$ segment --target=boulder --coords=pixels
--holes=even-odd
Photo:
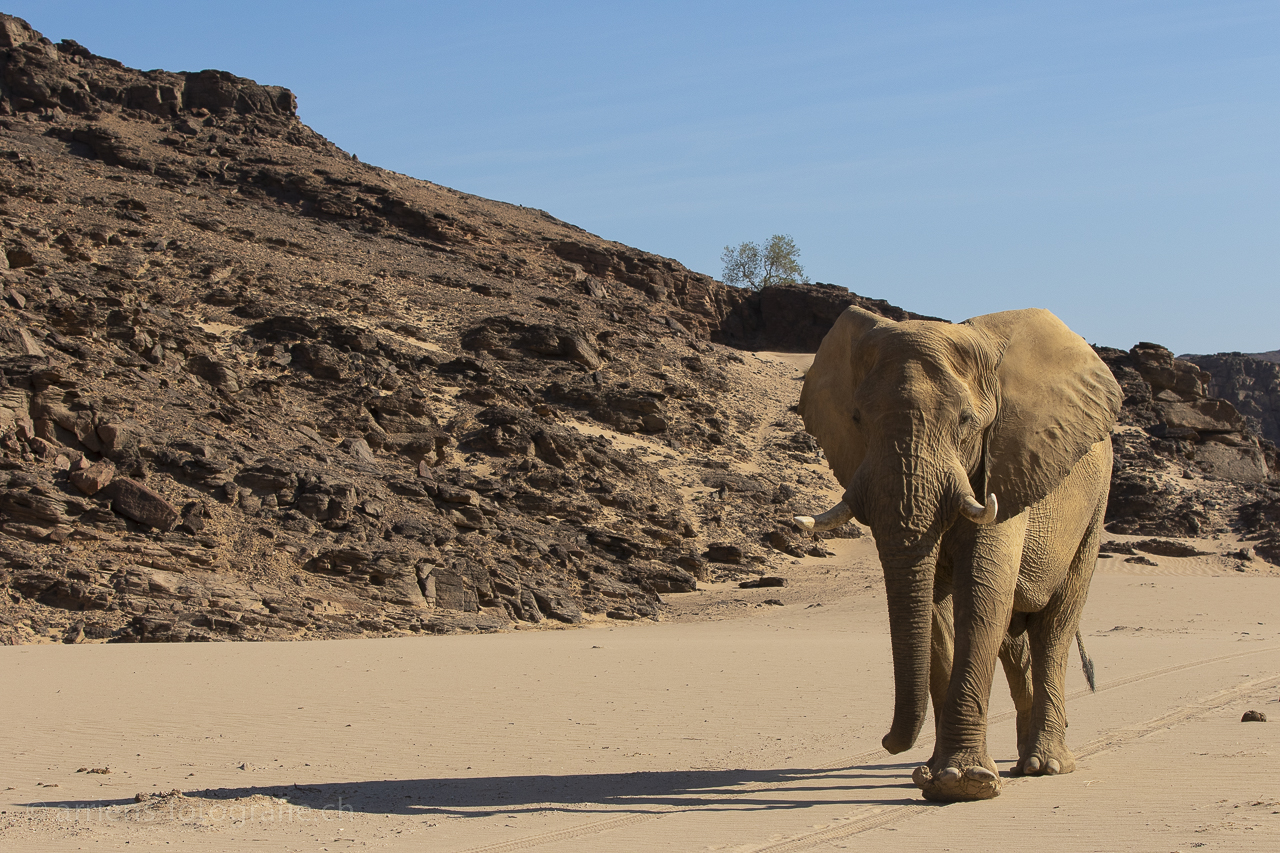
[[[187,361],[187,370],[205,380],[215,387],[231,393],[237,393],[241,387],[239,378],[235,371],[221,362],[207,355],[197,354],[191,356]]]
[[[1206,441],[1195,448],[1195,461],[1204,472],[1235,481],[1259,483],[1266,481],[1270,475],[1263,452],[1256,446],[1233,447],[1216,442]]]
[[[1137,370],[1157,395],[1163,391],[1169,391],[1185,401],[1203,397],[1210,377],[1207,373],[1191,362],[1176,359],[1168,349],[1160,345],[1141,341],[1129,351]]]
[[[582,622],[583,614],[572,593],[562,588],[550,586],[531,589],[532,595],[540,611],[547,616],[569,624],[577,624]]]
[[[697,580],[693,574],[681,568],[661,563],[636,563],[623,575],[628,582],[636,584],[640,589],[656,593],[679,593],[696,591]]]
[[[78,490],[87,495],[94,495],[108,485],[115,476],[115,467],[109,462],[105,460],[94,463],[85,469],[72,471],[69,476],[70,481]]]
[[[739,582],[739,588],[745,589],[764,588],[778,588],[787,586],[787,580],[779,576],[763,576],[756,579]]]
[[[118,461],[135,450],[143,431],[139,424],[131,422],[109,422],[100,424],[96,428],[96,437],[100,444],[101,452],[114,460]]]
[[[717,563],[739,565],[744,562],[745,555],[742,548],[736,545],[723,543],[711,544],[703,555],[705,559]]]
[[[112,500],[112,509],[119,514],[138,522],[166,532],[171,531],[181,519],[180,511],[158,493],[140,483],[128,478],[115,478],[107,485],[106,493]]]
[[[1244,420],[1234,406],[1225,400],[1208,398],[1203,398],[1182,402],[1155,402],[1154,407],[1166,427],[1190,429],[1199,432],[1220,432],[1224,433],[1237,432],[1245,428]]]

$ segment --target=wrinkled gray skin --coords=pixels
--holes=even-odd
[[[912,776],[929,800],[971,800],[995,797],[1001,783],[986,746],[987,711],[996,659],[1003,664],[1018,713],[1018,775],[1071,773],[1076,763],[1065,742],[1064,680],[1068,649],[1079,622],[1098,551],[1112,462],[1110,435],[1121,401],[1120,388],[1089,346],[1048,311],[1031,309],[986,315],[956,325],[930,321],[895,322],[849,307],[825,338],[804,383],[800,407],[807,429],[819,440],[844,491],[844,504],[826,516],[828,526],[851,514],[873,531],[887,586],[895,684],[894,718],[883,745],[895,755],[914,745],[922,727],[930,694],[935,705],[936,745],[932,759]]]

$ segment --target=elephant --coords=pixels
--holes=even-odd
[[[911,777],[927,799],[945,801],[989,799],[999,794],[1002,781],[987,748],[987,713],[996,659],[1003,665],[1017,712],[1018,758],[1013,775],[1049,775],[1072,772],[1076,762],[1065,741],[1065,668],[1069,646],[1078,629],[1098,553],[1112,465],[1111,432],[1121,406],[1122,392],[1109,370],[1084,340],[1044,308],[1015,310],[979,316],[957,324],[927,320],[893,321],[854,306],[844,311],[824,338],[804,381],[798,410],[844,490],[842,502],[816,517],[796,516],[800,527],[827,531],[853,518],[871,529],[886,583],[895,689],[893,721],[881,744],[894,755],[915,745],[932,698],[937,742],[928,764],[917,767]]]

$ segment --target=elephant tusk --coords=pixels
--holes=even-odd
[[[994,521],[998,512],[997,497],[993,494],[988,494],[985,507],[979,503],[971,496],[966,494],[961,497],[960,504],[960,512],[971,521],[977,524],[988,524]]]
[[[815,517],[805,516],[795,516],[794,521],[806,531],[829,531],[850,520],[853,516],[853,510],[842,500],[831,509]]]

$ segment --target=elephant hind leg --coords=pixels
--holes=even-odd
[[[1068,620],[1053,618],[1054,614],[1049,618],[1038,620],[1029,630],[1032,645],[1034,694],[1026,738],[1019,732],[1019,760],[1014,769],[1014,775],[1056,775],[1072,772],[1075,768],[1075,756],[1066,744],[1065,681],[1065,656],[1075,630],[1061,623]]]
[[[1034,686],[1030,738],[1025,750],[1020,737],[1018,762],[1014,773],[1029,775],[1053,775],[1072,772],[1075,768],[1075,757],[1064,741],[1067,725],[1065,705],[1066,662],[1073,639],[1079,642],[1087,676],[1092,664],[1083,653],[1083,643],[1079,639],[1079,624],[1095,566],[1100,543],[1105,502],[1104,498],[1098,504],[1090,524],[1077,550],[1064,583],[1041,612],[1029,615],[1026,626],[1032,660],[1032,678]]]
[[[999,654],[1017,714],[1016,723],[1018,754],[1023,757],[1030,745],[1031,719],[1033,700],[1032,662],[1028,637],[1023,623],[1020,631],[1008,633],[1002,643]],[[1024,614],[1014,614],[1016,619]]]
[[[952,597],[949,593],[936,599],[933,608],[929,687],[934,713],[936,729],[942,716],[942,711],[950,684],[954,653],[954,618],[952,604]],[[935,749],[940,738],[935,737]]]

